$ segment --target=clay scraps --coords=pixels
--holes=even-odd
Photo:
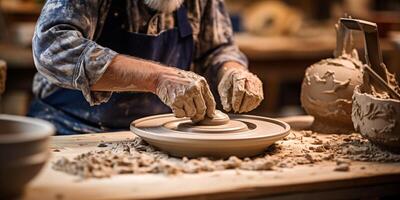
[[[260,171],[267,170],[277,170],[280,168],[291,168],[301,165],[312,165],[322,162],[334,162],[332,170],[336,171],[345,172],[351,170],[351,161],[357,161],[380,162],[400,162],[400,155],[391,153],[380,149],[358,134],[342,135],[335,134],[325,135],[320,134],[310,131],[293,131],[283,140],[277,142],[266,150],[264,154],[257,157],[241,159],[233,156],[227,159],[223,159],[199,158],[195,159],[171,157],[164,153],[156,150],[138,137],[133,140],[114,143],[106,143],[102,145],[98,145],[98,150],[96,150],[81,154],[72,159],[62,158],[53,163],[53,169],[84,178],[102,178],[120,174],[143,174],[147,173],[173,175],[185,173],[196,173],[216,171],[231,169]]]

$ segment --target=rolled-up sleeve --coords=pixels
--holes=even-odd
[[[222,64],[229,61],[237,62],[246,67],[249,65],[246,57],[233,42],[233,34],[231,22],[228,14],[225,8],[224,1],[222,0],[208,0],[205,6],[203,15],[201,19],[201,23],[198,37],[198,41],[196,41],[196,48],[195,50],[196,54],[195,67],[196,71],[201,71],[215,89],[216,88],[217,82],[217,73]]]
[[[86,100],[92,105],[96,105],[107,101],[111,96],[112,92],[93,92],[90,88],[95,82],[99,80],[117,53],[96,43],[93,39],[98,20],[100,0],[48,0],[43,8],[41,15],[37,23],[33,40],[33,54],[35,65],[38,71],[52,83],[60,87],[81,90]]]

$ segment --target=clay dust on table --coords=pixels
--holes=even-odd
[[[138,137],[133,140],[114,143],[100,143],[97,150],[81,154],[72,159],[62,158],[53,163],[53,169],[84,178],[101,178],[121,174],[146,174],[146,173],[171,175],[183,173],[192,173],[209,172],[230,169],[236,169],[257,171],[270,170],[276,170],[280,168],[291,168],[300,165],[312,165],[326,161],[329,162],[336,162],[335,171],[350,171],[351,161],[386,162],[400,162],[400,155],[395,154],[379,149],[367,140],[362,138],[359,134],[341,135],[332,134],[328,135],[317,134],[310,131],[293,131],[283,140],[277,142],[266,150],[265,154],[257,157],[240,159],[234,156],[224,160],[220,159],[202,158],[193,159],[172,157],[151,147]]]

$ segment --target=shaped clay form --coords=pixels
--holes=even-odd
[[[198,125],[210,126],[217,125],[221,125],[229,123],[230,119],[228,115],[216,109],[214,117],[212,119],[210,118],[206,118],[198,123]]]
[[[351,116],[352,98],[354,87],[362,83],[362,71],[361,73],[362,64],[359,59],[357,51],[352,46],[350,33],[346,33],[340,24],[336,26],[338,31],[336,58],[331,58],[322,60],[310,66],[306,71],[302,85],[301,96],[301,103],[306,112],[310,115],[314,116],[315,119],[311,128],[312,130],[323,133],[349,133],[354,132]]]
[[[6,115],[0,115],[0,179],[0,199],[8,199],[21,194],[26,184],[38,174],[50,156],[49,144],[50,136],[55,133],[55,128],[49,123],[45,121],[26,117]]]
[[[373,143],[388,150],[399,153],[400,151],[400,101],[396,99],[386,98],[381,98],[381,95],[377,95],[368,93],[360,86],[355,89],[353,97],[352,118],[355,130],[359,132],[364,137],[368,139]]]
[[[131,131],[138,135],[150,144],[167,153],[173,156],[180,157],[199,157],[204,156],[218,158],[226,158],[230,156],[245,157],[255,156],[265,151],[267,147],[289,134],[290,127],[287,123],[274,119],[263,117],[247,115],[229,115],[230,120],[226,121],[223,113],[218,114],[217,110],[216,122],[209,121],[195,124],[189,118],[177,118],[172,114],[158,115],[139,119],[131,123]]]

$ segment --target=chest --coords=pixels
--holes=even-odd
[[[177,25],[176,11],[172,13],[163,13],[152,9],[145,5],[142,0],[138,0],[136,1],[113,1],[109,3],[108,8],[107,16],[105,17],[104,24],[113,28],[121,29],[128,32],[145,34],[150,35],[156,35],[166,30],[174,29]]]

